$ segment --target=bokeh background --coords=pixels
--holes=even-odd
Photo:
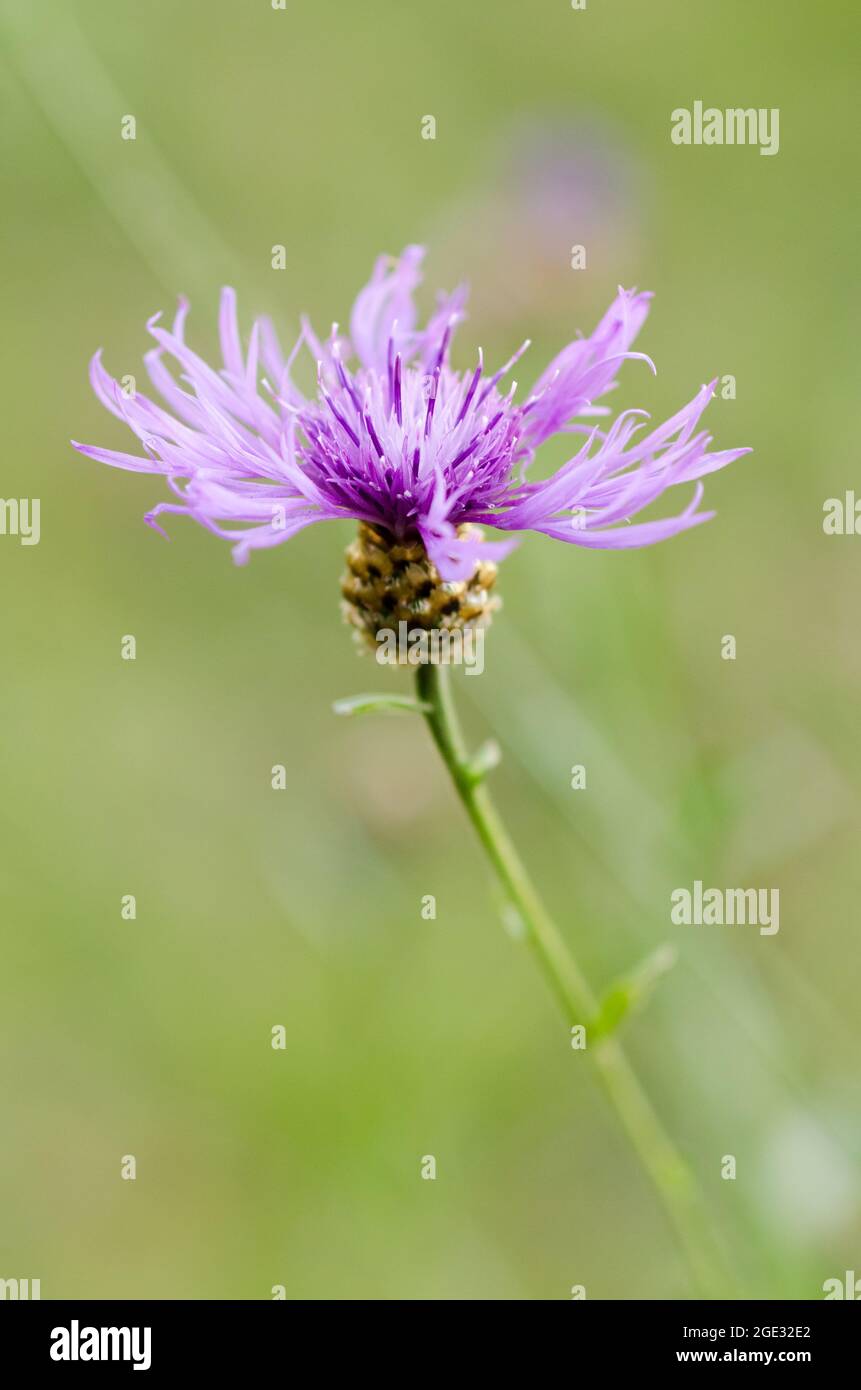
[[[719,446],[752,445],[756,453],[708,482],[717,521],[652,551],[600,554],[534,538],[507,560],[483,677],[456,681],[471,736],[496,735],[505,752],[496,793],[557,918],[599,988],[669,939],[681,958],[625,1035],[664,1119],[697,1171],[715,1222],[749,1296],[821,1298],[823,1280],[861,1266],[858,1091],[859,539],[822,535],[822,503],[857,480],[857,12],[798,0],[592,0],[578,13],[564,0],[270,5],[270,0],[7,0],[2,6],[3,497],[41,497],[41,544],[2,538],[2,1101],[0,1277],[41,1277],[43,1297],[269,1298],[382,1299],[562,1299],[580,1282],[591,1298],[684,1298],[696,1292],[659,1207],[525,948],[507,934],[482,861],[418,720],[333,717],[333,699],[405,680],[359,657],[338,614],[338,580],[350,526],[319,526],[237,571],[225,544],[178,518],[168,545],[141,522],[163,484],[101,467],[73,453],[69,437],[126,448],[126,432],[91,397],[85,364],[100,344],[114,374],[142,373],[146,318],[191,295],[190,340],[210,352],[221,283],[236,285],[243,324],[266,310],[290,339],[304,310],[324,329],[346,315],[378,252],[428,242],[427,293],[469,278],[474,294],[455,360],[469,366],[478,343],[500,363],[527,334],[535,344],[518,374],[526,385],[576,329],[590,330],[621,282],[657,292],[642,344],[660,371],[627,365],[618,401],[669,414],[712,375],[734,374],[738,395],[709,407]],[[780,933],[670,926],[669,892],[697,878],[711,885],[780,888]],[[781,108],[781,152],[672,146],[669,112],[694,103]],[[570,790],[571,764],[587,765],[587,791]],[[272,764],[287,766],[287,791],[270,789]],[[570,246],[587,245],[587,269],[570,269]],[[120,660],[122,635],[137,637],[137,661]],[[420,1180],[423,1154],[436,1155],[437,1181]],[[287,246],[287,270],[270,269],[271,246]],[[137,921],[121,920],[120,898],[137,896]],[[124,1154],[137,1156],[137,1181],[120,1180]],[[722,1155],[736,1155],[738,1179],[720,1179]],[[123,115],[136,116],[137,141],[120,140]],[[720,660],[721,636],[732,633],[738,659]],[[423,115],[436,116],[437,140],[419,138]],[[269,1030],[281,1023],[289,1045],[273,1052]],[[437,895],[437,920],[419,914],[426,893]]]

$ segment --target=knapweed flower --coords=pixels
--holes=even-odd
[[[710,451],[711,437],[698,426],[716,384],[704,385],[678,413],[654,428],[643,410],[626,410],[609,423],[607,406],[595,404],[615,386],[618,369],[628,357],[651,361],[631,347],[648,313],[651,295],[622,290],[590,336],[577,338],[562,350],[519,402],[511,372],[530,344],[526,341],[499,370],[486,371],[481,349],[473,369],[458,371],[450,363],[453,332],[464,316],[465,288],[441,296],[427,324],[419,328],[412,294],[421,278],[422,248],[410,245],[396,262],[382,257],[353,305],[347,337],[334,325],[327,341],[318,339],[307,320],[286,358],[269,319],[256,320],[243,353],[233,290],[223,289],[219,321],[222,367],[211,367],[185,343],[186,301],[181,301],[171,330],[154,317],[147,325],[156,345],[145,357],[148,373],[164,404],[124,391],[94,357],[91,381],[101,402],[135,432],[143,455],[75,444],[92,458],[121,468],[164,475],[176,501],[160,502],[145,518],[154,526],[165,512],[185,514],[233,544],[234,558],[243,563],[252,551],[277,545],[316,521],[351,518],[362,524],[344,584],[353,620],[370,633],[377,618],[402,608],[428,625],[469,620],[460,605],[482,609],[495,564],[517,541],[485,542],[482,525],[509,533],[531,531],[584,547],[627,548],[651,544],[697,525],[713,515],[700,509],[702,478],[748,450]],[[570,434],[574,452],[550,477],[530,482],[529,469],[540,445],[555,434]],[[631,523],[633,518],[673,486],[697,483],[685,508],[669,518]],[[310,352],[316,372],[316,391],[301,391],[295,376],[301,350]]]
[[[324,343],[306,322],[286,359],[269,319],[255,321],[243,352],[233,290],[223,290],[219,323],[223,365],[214,369],[188,347],[183,333],[189,305],[182,300],[171,330],[154,317],[148,325],[156,345],[144,359],[163,406],[136,392],[127,393],[105,371],[98,353],[91,364],[92,385],[105,407],[129,425],[142,445],[143,456],[77,444],[90,458],[133,471],[164,474],[176,500],[159,503],[146,517],[155,527],[164,513],[184,513],[232,543],[236,561],[281,542],[317,521],[349,518],[360,523],[342,583],[347,617],[370,646],[396,635],[396,658],[415,664],[417,699],[366,694],[338,703],[339,714],[395,705],[422,714],[493,869],[502,895],[564,1008],[566,1022],[606,1042],[620,1018],[609,1020],[535,891],[483,783],[501,753],[493,740],[469,756],[446,688],[447,665],[463,658],[467,631],[488,621],[498,561],[526,530],[586,547],[625,548],[650,544],[704,522],[701,478],[748,451],[713,452],[699,422],[716,384],[702,387],[685,407],[655,428],[641,410],[627,410],[612,421],[601,403],[626,358],[649,310],[650,294],[622,290],[592,334],[565,346],[521,401],[508,376],[529,345],[526,341],[499,370],[486,372],[481,350],[474,368],[457,372],[449,360],[454,329],[464,316],[465,290],[442,296],[425,327],[419,327],[413,300],[424,252],[412,245],[393,263],[382,257],[353,306],[347,337],[335,325]],[[691,1211],[696,1189],[618,1044],[589,1048],[606,1088],[711,1297],[716,1287],[707,1223]],[[541,444],[556,434],[570,435],[574,452],[549,478],[530,480],[529,469]],[[689,505],[668,519],[631,521],[669,488],[695,482]],[[304,393],[296,379],[303,347],[316,366],[316,391]],[[485,542],[484,525],[513,535],[506,542]]]

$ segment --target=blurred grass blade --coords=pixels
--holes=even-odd
[[[99,27],[97,17],[81,26],[72,6],[44,0],[38,5],[0,4],[0,26],[5,52],[49,123],[155,279],[175,294],[177,285],[208,294],[214,282],[249,283],[245,266],[226,243],[215,223],[201,208],[158,147],[145,120],[134,146],[133,162],[119,132],[122,113],[136,110],[133,96],[99,59],[86,30]]]

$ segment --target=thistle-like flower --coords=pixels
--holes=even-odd
[[[710,452],[711,438],[697,426],[715,385],[702,387],[687,405],[657,428],[647,428],[645,411],[627,410],[602,429],[596,422],[610,412],[597,402],[614,386],[618,367],[626,358],[648,312],[650,296],[622,290],[591,336],[567,345],[518,404],[516,383],[503,384],[529,344],[525,342],[500,369],[486,374],[480,350],[476,367],[461,374],[449,363],[452,335],[464,312],[465,290],[441,297],[426,327],[418,328],[413,303],[423,252],[410,246],[394,264],[383,257],[354,304],[347,338],[335,327],[322,343],[307,322],[286,359],[268,319],[257,320],[243,355],[233,290],[223,290],[219,317],[223,367],[214,370],[184,343],[187,304],[182,300],[172,331],[150,320],[156,346],[145,358],[150,377],[167,407],[121,389],[94,357],[92,383],[103,405],[133,428],[145,456],[75,445],[88,456],[124,469],[164,474],[177,500],[159,503],[145,518],[158,529],[162,513],[184,513],[231,542],[240,563],[253,551],[276,545],[316,521],[351,518],[360,524],[342,583],[347,617],[372,646],[381,628],[406,625],[411,638],[485,624],[495,603],[496,563],[517,541],[485,542],[482,526],[513,533],[531,530],[581,546],[620,548],[651,544],[709,519],[699,508],[703,477],[748,451]],[[545,911],[482,782],[500,755],[495,743],[468,755],[447,690],[446,658],[417,664],[417,699],[370,695],[339,702],[339,714],[392,705],[422,713],[506,899],[565,1010],[567,1025],[591,1030],[591,1058],[706,1287],[725,1291],[707,1227],[690,1218],[695,1183],[661,1127],[619,1045],[603,1046],[625,1012],[610,1014],[589,988],[561,933]],[[541,443],[557,433],[580,437],[575,453],[548,479],[529,481],[528,470]],[[627,523],[669,488],[694,480],[695,493],[685,509],[667,519]],[[316,392],[309,400],[293,376],[303,346],[316,362]],[[639,977],[654,979],[655,961],[642,966]]]
[[[410,246],[395,263],[383,256],[354,304],[347,337],[334,325],[326,342],[318,339],[307,320],[286,359],[269,319],[256,320],[243,355],[233,290],[222,291],[219,325],[223,367],[213,369],[187,346],[183,332],[189,304],[182,300],[171,331],[155,316],[147,326],[157,345],[145,357],[149,376],[168,409],[140,394],[128,395],[105,370],[97,353],[91,364],[91,383],[104,406],[130,426],[143,447],[143,456],[77,444],[75,448],[97,460],[129,470],[164,474],[177,500],[157,504],[145,519],[158,529],[162,513],[184,513],[232,543],[234,558],[243,563],[252,551],[277,545],[316,521],[351,518],[363,524],[343,583],[350,618],[368,634],[375,618],[375,592],[396,569],[401,586],[399,599],[423,625],[475,620],[476,595],[491,586],[495,564],[517,541],[487,542],[481,526],[511,533],[532,531],[585,547],[624,548],[647,545],[695,526],[714,514],[700,510],[701,482],[682,511],[668,518],[629,523],[671,486],[695,481],[746,453],[746,448],[710,452],[711,437],[697,426],[716,384],[704,385],[676,415],[652,428],[644,411],[629,409],[608,423],[609,409],[595,403],[616,385],[616,373],[626,358],[651,359],[630,349],[648,313],[651,295],[621,290],[594,332],[565,346],[520,403],[510,374],[530,344],[527,340],[499,370],[486,371],[481,349],[473,369],[457,372],[449,361],[453,332],[464,316],[465,288],[441,296],[426,326],[419,328],[412,295],[421,277],[422,248]],[[569,434],[578,447],[551,477],[530,482],[528,471],[539,445],[557,433]],[[310,350],[316,367],[316,393],[307,398],[293,377],[301,349]],[[472,617],[458,615],[463,595]]]

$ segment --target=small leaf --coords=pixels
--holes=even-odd
[[[677,951],[672,945],[664,944],[648,957],[633,971],[612,984],[600,1003],[598,1011],[588,1028],[590,1041],[595,1042],[611,1036],[628,1016],[644,1005],[660,978],[676,964]]]
[[[336,700],[333,705],[333,710],[337,715],[348,716],[375,712],[430,713],[431,706],[412,697],[393,694],[360,694]]]
[[[480,747],[466,765],[465,772],[471,784],[476,785],[501,762],[502,754],[499,744],[494,740],[488,740]]]

